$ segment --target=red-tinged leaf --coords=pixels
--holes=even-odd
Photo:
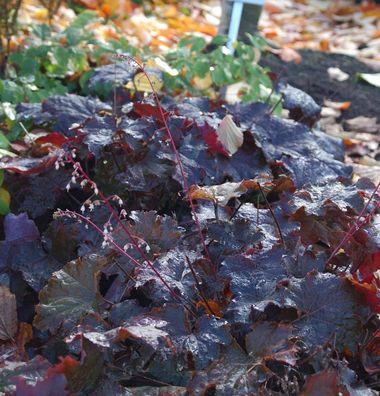
[[[218,136],[216,130],[210,126],[206,121],[204,125],[199,127],[199,129],[201,133],[202,138],[205,142],[207,144],[208,152],[214,155],[216,154],[220,154],[224,155],[228,157],[229,153],[223,144],[218,138]]]
[[[53,132],[41,137],[40,137],[35,140],[35,143],[42,145],[43,144],[49,144],[53,145],[57,147],[60,147],[69,140],[69,139],[62,134],[58,132]]]
[[[56,161],[60,154],[60,150],[56,150],[43,157],[39,158],[15,158],[8,161],[6,160],[0,161],[0,169],[5,169],[5,170],[17,173],[28,176],[38,174],[43,172],[52,167]]]
[[[360,358],[364,368],[370,375],[372,375],[380,373],[380,330],[377,330],[367,343],[361,347],[360,352]]]
[[[66,389],[67,380],[63,374],[51,374],[53,375],[48,375],[42,380],[37,381],[34,385],[28,383],[25,378],[21,377],[15,377],[13,380],[14,385],[16,386],[16,390],[12,392],[12,396],[66,396],[70,394]]]
[[[67,388],[75,394],[90,394],[94,389],[99,380],[104,368],[104,351],[92,342],[83,336],[81,342],[81,363],[76,366],[71,360],[65,368],[67,369],[65,374],[68,381]]]
[[[380,298],[378,294],[380,287],[380,279],[374,274],[369,275],[363,279],[359,279],[358,274],[355,274],[348,276],[348,279],[354,287],[356,292],[362,297],[365,303],[370,307],[372,311],[376,313],[380,313]]]
[[[76,360],[70,356],[60,357],[60,362],[53,366],[48,369],[47,373],[52,375],[55,374],[63,374],[67,377],[71,374],[76,371],[80,363]]]
[[[326,370],[310,376],[304,386],[300,395],[303,396],[336,396],[340,394],[339,381],[339,377],[338,373],[334,370]]]
[[[154,105],[146,103],[137,102],[133,104],[133,111],[141,117],[152,117],[158,121],[162,121],[161,113],[159,108],[155,103]],[[167,118],[167,114],[164,109],[163,111],[166,118]]]
[[[359,271],[362,277],[369,278],[373,277],[374,273],[380,269],[380,251],[374,253],[370,256],[366,258],[365,259],[358,267],[358,271]]]

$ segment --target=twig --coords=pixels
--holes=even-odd
[[[257,183],[260,190],[261,194],[267,205],[274,220],[278,230],[283,246],[286,247],[282,232],[278,221],[265,194],[260,184],[258,183]]]
[[[209,311],[213,316],[217,316],[214,312],[212,308],[210,306],[202,290],[201,285],[195,272],[191,263],[190,259],[186,255],[186,260],[196,284],[196,286],[200,296],[204,302]]]

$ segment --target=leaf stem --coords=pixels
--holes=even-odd
[[[336,247],[331,254],[326,262],[325,269],[329,265],[331,261],[343,246],[347,242],[351,239],[356,232],[372,217],[374,213],[377,209],[379,207],[380,203],[376,204],[374,209],[363,219],[363,221],[360,220],[364,215],[368,208],[371,202],[374,198],[380,187],[380,182],[379,182],[365,205],[359,214],[356,220],[346,233],[340,243]]]
[[[212,262],[205,241],[200,223],[198,217],[196,213],[194,202],[191,196],[189,188],[187,182],[183,165],[180,155],[176,147],[175,142],[169,128],[165,114],[154,85],[144,67],[142,64],[132,57],[128,55],[120,56],[122,55],[117,55],[117,57],[128,59],[134,63],[145,76],[152,90],[153,95],[159,111],[161,119],[164,125],[165,130],[169,137],[172,148],[175,154],[176,159],[180,172],[183,183],[184,190],[186,191],[187,196],[191,209],[192,214],[197,227],[198,232],[206,257],[212,265]]]
[[[262,196],[265,201],[272,216],[274,220],[278,230],[283,246],[286,247],[282,232],[278,221],[270,204],[260,184],[258,182],[257,184],[260,190]]]

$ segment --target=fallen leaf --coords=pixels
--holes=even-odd
[[[292,48],[284,47],[286,48],[276,49],[270,49],[269,51],[274,54],[278,56],[279,58],[285,62],[293,62],[297,64],[301,63],[302,59],[302,57],[299,52]]]
[[[217,204],[222,206],[226,206],[229,200],[233,198],[238,198],[249,190],[252,189],[256,191],[259,191],[258,183],[252,179],[253,180],[244,180],[239,183],[227,182],[220,185],[208,186],[201,187],[194,185],[190,187],[190,197],[195,200],[199,199],[212,201]]]
[[[303,396],[317,396],[321,395],[326,396],[335,396],[340,394],[338,383],[339,379],[338,373],[334,369],[334,371],[327,370],[315,374],[310,376],[307,380],[304,386],[300,395]]]
[[[17,329],[17,319],[16,302],[16,298],[14,294],[10,292],[10,291],[6,286],[0,285],[0,340],[11,340],[15,336]]]
[[[328,100],[324,100],[324,105],[330,108],[337,110],[342,110],[340,111],[346,110],[351,107],[351,102],[347,101],[348,102],[335,102]]]
[[[237,151],[243,144],[244,137],[242,132],[236,125],[233,120],[231,115],[227,114],[223,119],[220,124],[216,131],[218,138],[223,144],[227,151],[232,155],[236,153]]]
[[[375,117],[370,117],[361,116],[346,120],[344,123],[345,129],[349,131],[360,132],[372,133],[376,133],[380,131],[380,124],[377,123],[377,118]]]
[[[328,74],[330,78],[336,80],[340,82],[342,82],[350,78],[349,74],[348,74],[344,72],[340,69],[335,67],[331,67],[327,69]]]
[[[359,73],[358,76],[361,79],[374,86],[379,87],[380,87],[380,73],[373,74],[367,73]]]

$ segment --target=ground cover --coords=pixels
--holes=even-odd
[[[225,51],[223,38],[217,36],[211,44],[199,37],[186,37],[166,55],[153,54],[119,41],[101,41],[77,35],[89,25],[100,21],[86,11],[59,35],[45,28],[35,28],[28,45],[12,53],[3,83],[2,156],[2,225],[0,247],[0,390],[10,395],[237,395],[258,394],[311,395],[315,394],[376,395],[379,389],[379,342],[378,317],[379,223],[377,186],[370,179],[358,177],[344,158],[358,142],[323,133],[318,122],[322,108],[304,93],[287,86],[287,69],[271,63],[273,72],[256,64],[265,43],[252,36],[249,44],[238,43],[235,56]],[[238,83],[242,94],[224,97],[225,89]],[[61,47],[62,37],[75,44]],[[263,56],[263,65],[274,61]]]

